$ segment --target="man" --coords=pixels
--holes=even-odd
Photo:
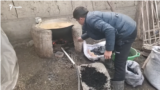
[[[97,40],[105,38],[106,39],[106,43],[105,48],[106,50],[104,54],[105,59],[111,59],[112,51],[116,52],[115,53],[115,58],[114,62],[115,70],[114,78],[111,80],[111,84],[114,90],[124,90],[125,71],[125,69],[127,58],[128,57],[131,46],[135,39],[137,34],[136,26],[136,22],[129,17],[125,15],[119,13],[111,12],[103,12],[97,11],[89,12],[86,8],[82,7],[77,7],[73,12],[73,16],[82,26],[83,32],[82,36],[78,38],[78,41],[82,41],[90,37],[91,38]]]

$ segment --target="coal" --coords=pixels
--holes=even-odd
[[[84,82],[90,87],[92,87],[96,89],[97,90],[102,90],[104,87],[105,83],[107,83],[107,78],[104,74],[99,72],[93,67],[82,66],[84,67],[81,67],[85,69],[81,70],[82,80]]]
[[[138,73],[136,71],[129,67],[127,67],[127,70],[133,73],[138,75]]]
[[[100,47],[95,48],[90,51],[92,52],[96,55],[103,55],[105,51],[105,47],[104,46],[100,46]]]

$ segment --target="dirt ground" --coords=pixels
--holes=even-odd
[[[54,58],[50,59],[39,58],[36,53],[33,46],[28,47],[25,45],[20,45],[22,46],[15,47],[15,50],[18,58],[19,68],[19,78],[16,86],[14,90],[77,90],[78,86],[78,81],[76,71],[72,66],[71,62],[68,59],[65,55],[61,58],[57,58],[53,56],[53,57]],[[92,63],[84,57],[83,53],[79,53],[75,52],[73,47],[69,49],[71,50],[66,51],[71,55],[74,60],[78,65],[88,63]],[[125,86],[125,90],[155,90],[145,79],[143,85],[138,87],[134,88],[129,85],[126,84]],[[136,60],[142,67],[142,65],[146,58],[142,56],[135,58],[135,62]],[[134,42],[133,47],[139,50],[141,49],[141,41],[138,41],[138,40]],[[99,42],[90,39],[86,41],[89,43],[95,42]],[[110,75],[114,74],[113,73],[113,71],[109,71]]]

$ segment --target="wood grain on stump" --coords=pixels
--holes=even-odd
[[[50,58],[53,56],[53,52],[52,41],[52,34],[51,30],[47,30],[40,28],[37,27],[37,25],[33,25],[32,30],[31,32],[34,43],[36,53],[41,57]]]
[[[82,28],[78,25],[74,25],[72,28],[72,35],[75,49],[77,52],[82,52],[82,42],[78,42],[77,38],[78,40],[78,36],[79,38],[82,34]]]

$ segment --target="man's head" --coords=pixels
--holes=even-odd
[[[78,8],[77,6],[73,12],[73,16],[82,26],[84,24],[86,15],[87,15],[88,11],[85,7],[79,6]]]

